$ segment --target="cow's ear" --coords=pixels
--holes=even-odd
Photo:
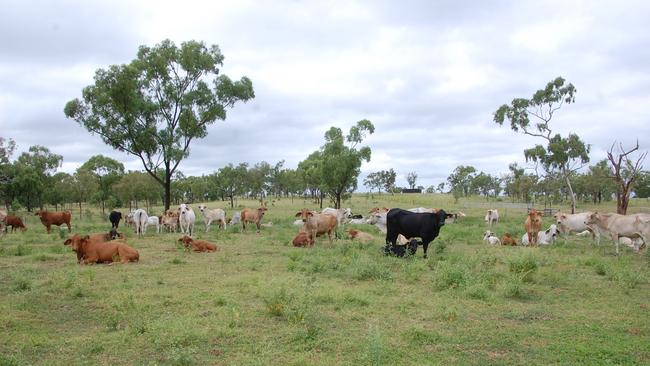
[[[454,216],[454,214],[452,214],[448,213],[447,215],[446,213],[446,218],[453,218]]]
[[[302,212],[297,212],[295,215],[295,217],[298,217],[302,215]]]
[[[67,239],[64,243],[64,245],[70,245],[72,243],[72,239]]]

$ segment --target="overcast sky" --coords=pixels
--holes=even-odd
[[[393,168],[398,174],[397,185],[406,186],[406,175],[413,170],[419,174],[417,184],[425,187],[443,182],[457,165],[472,165],[480,171],[497,175],[508,171],[508,164],[516,161],[523,165],[523,150],[541,141],[498,126],[492,120],[495,109],[517,97],[528,97],[559,75],[577,87],[576,104],[564,105],[551,122],[552,129],[564,135],[574,131],[592,146],[591,162],[601,160],[615,139],[628,147],[638,139],[642,150],[648,150],[650,123],[650,1],[372,1],[50,1],[3,0],[0,15],[0,136],[16,140],[19,153],[34,145],[43,145],[65,158],[61,171],[72,172],[93,155],[104,154],[123,162],[127,169],[143,169],[135,157],[117,152],[64,115],[63,108],[68,100],[81,97],[82,88],[92,83],[95,70],[134,60],[139,45],[154,46],[167,37],[177,44],[191,39],[219,45],[226,58],[222,71],[235,80],[247,75],[253,82],[256,98],[229,111],[227,119],[211,126],[207,138],[193,142],[190,156],[179,167],[187,175],[208,174],[228,164],[286,161],[285,166],[292,168],[324,143],[324,131],[335,125],[346,131],[360,119],[370,119],[377,129],[363,144],[372,148],[372,161],[362,164],[362,178],[370,172]]]

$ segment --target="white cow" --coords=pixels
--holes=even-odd
[[[217,221],[219,224],[219,228],[225,229],[226,223],[225,216],[225,212],[222,208],[212,209],[208,209],[206,205],[201,204],[201,205],[197,206],[203,215],[203,219],[206,226],[206,232],[208,232],[210,224],[214,221]]]
[[[611,237],[616,247],[616,254],[619,255],[619,237],[635,238],[640,237],[645,244],[650,236],[650,214],[644,214],[622,215],[614,213],[601,213],[595,212],[586,219],[585,224],[597,226],[600,231],[604,233],[608,233]],[[637,253],[640,248],[637,244],[634,249]]]
[[[574,232],[580,236],[584,236],[583,232],[588,231],[594,241],[599,245],[600,239],[600,233],[596,225],[587,225],[585,223],[592,212],[588,212],[573,214],[562,213],[558,211],[553,216],[555,219],[560,233],[564,239],[566,244],[568,233]]]
[[[142,237],[146,231],[148,219],[148,215],[144,209],[137,209],[132,212],[132,216],[135,228],[135,232],[138,236]]]
[[[625,237],[621,237],[623,236],[619,237],[619,242],[620,244],[625,245],[633,249],[637,248],[642,249],[645,245],[645,244],[642,239],[643,238],[637,237],[633,238]]]
[[[370,216],[367,221],[368,224],[375,225],[382,233],[386,234],[387,232],[387,211],[373,211],[375,212],[371,212]]]
[[[484,220],[486,221],[489,227],[491,227],[493,223],[494,224],[498,223],[499,219],[498,209],[488,209]]]
[[[233,216],[230,222],[229,221],[229,225],[234,226],[235,226],[241,223],[241,214],[238,210],[237,212],[233,213]]]
[[[191,236],[193,231],[193,227],[195,222],[196,217],[194,211],[186,204],[184,203],[179,205],[178,209],[179,215],[179,222],[182,233]]]
[[[433,208],[429,208],[418,207],[416,208],[412,208],[407,210],[414,213],[434,213],[438,211],[438,210]]]
[[[491,245],[499,245],[501,244],[500,240],[494,233],[489,230],[486,230],[484,234],[483,241]]]
[[[537,235],[537,244],[546,245],[550,244],[554,244],[558,234],[558,229],[556,225],[552,224],[547,230],[543,231],[539,231]],[[528,234],[526,233],[522,236],[521,243],[522,245],[527,246],[530,244],[528,238]]]
[[[349,208],[342,208],[338,209],[330,208],[329,207],[322,210],[320,214],[329,214],[335,216],[337,219],[337,226],[339,226],[352,215],[351,209]]]
[[[146,232],[149,225],[155,225],[156,227],[156,232],[159,233],[160,233],[160,221],[158,217],[156,216],[149,216],[147,220],[147,223],[144,230]]]

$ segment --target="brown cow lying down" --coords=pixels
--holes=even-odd
[[[298,247],[305,247],[309,246],[310,242],[308,234],[304,231],[300,231],[297,235],[293,240],[292,242],[293,246]]]
[[[112,240],[120,240],[124,241],[125,237],[122,233],[118,233],[113,227],[110,232],[106,233],[96,233],[88,235],[88,241],[95,243],[103,243],[108,242]],[[82,261],[83,256],[81,252],[77,251],[77,257],[78,263]],[[71,245],[73,240],[70,238],[64,242],[64,245]]]
[[[139,254],[137,250],[119,241],[97,242],[91,241],[88,235],[82,237],[76,233],[70,240],[71,247],[77,254],[78,259],[81,258],[80,264],[101,263],[110,263],[119,258],[120,263],[134,262],[139,261]]]
[[[194,239],[186,235],[177,240],[182,243],[189,251],[190,247],[195,252],[214,252],[220,249],[214,244],[204,240],[200,240]]]
[[[505,246],[517,246],[517,242],[516,240],[510,233],[507,232],[502,236],[501,240],[501,244]]]
[[[374,238],[371,234],[364,232],[352,229],[350,229],[346,232],[348,232],[350,239],[365,242],[369,242],[374,240]]]

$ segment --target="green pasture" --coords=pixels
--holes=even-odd
[[[216,253],[188,253],[177,244],[178,234],[157,234],[150,228],[144,239],[138,239],[131,229],[123,228],[129,244],[141,252],[139,264],[79,266],[74,253],[63,245],[68,231],[55,228],[49,236],[36,217],[20,212],[29,230],[0,237],[0,365],[421,365],[550,364],[619,365],[650,364],[650,257],[645,250],[637,255],[623,245],[620,257],[615,257],[612,242],[604,237],[599,247],[586,238],[570,236],[568,242],[540,248],[490,247],[482,242],[485,209],[498,207],[502,220],[493,230],[500,236],[507,231],[521,238],[526,207],[476,198],[455,203],[448,195],[357,195],[343,205],[364,214],[372,207],[439,207],[468,214],[464,220],[444,226],[425,260],[420,249],[414,258],[390,258],[382,255],[383,234],[366,224],[354,227],[375,234],[375,242],[363,245],[340,237],[330,246],[326,238],[319,238],[314,248],[293,248],[290,243],[299,228],[292,225],[295,212],[303,207],[318,208],[312,202],[299,199],[268,200],[269,210],[263,221],[274,223],[257,234],[252,226],[244,233],[239,226],[220,231],[214,224],[207,234],[198,209],[195,237],[215,242],[221,249]],[[96,209],[83,209],[91,214],[80,221],[78,210],[73,212],[73,232],[84,234],[109,230],[110,224]],[[631,212],[650,211],[647,200],[632,201]],[[209,208],[224,207],[229,217],[233,212],[225,202],[208,202]],[[614,202],[582,209],[614,210]],[[257,202],[239,200],[239,207],[257,207]],[[552,221],[545,217],[545,229]]]

